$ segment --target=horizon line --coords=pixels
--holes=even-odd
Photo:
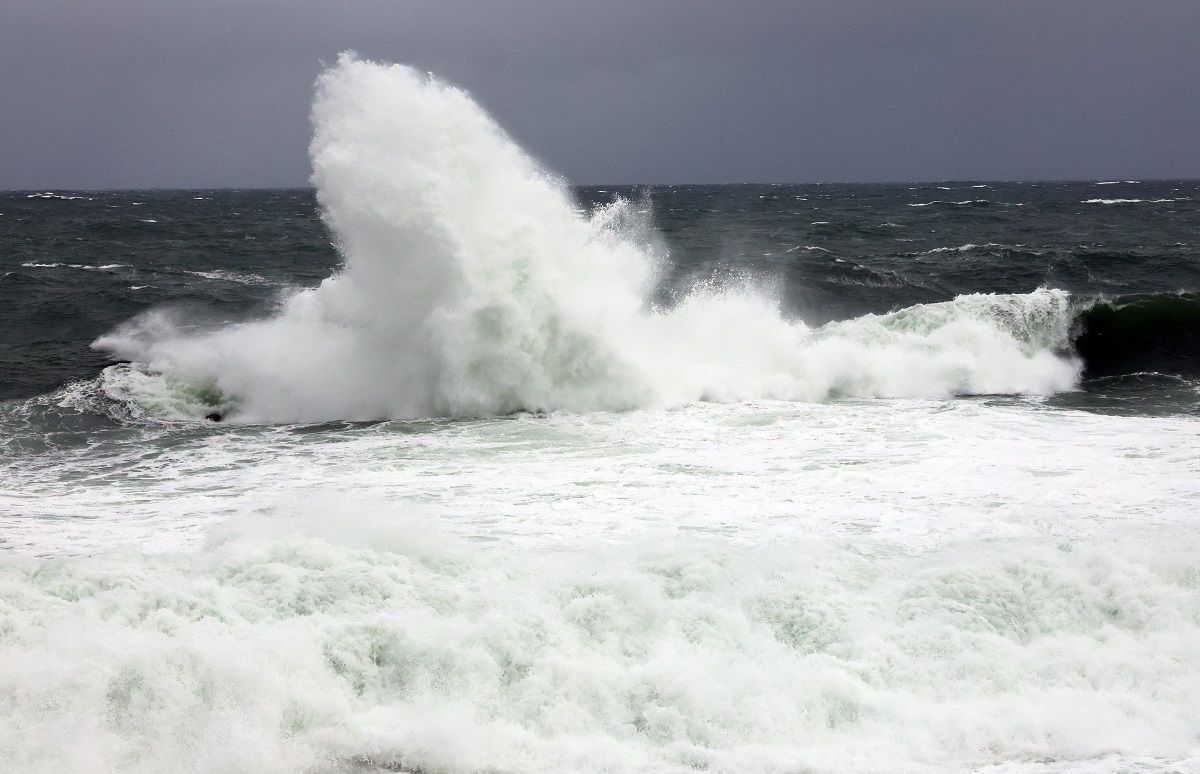
[[[765,182],[757,181],[721,182],[682,182],[678,183],[634,182],[566,183],[571,188],[598,188],[606,186],[621,188],[656,188],[743,186],[857,186],[924,185],[952,183],[999,184],[1094,184],[1098,183],[1125,184],[1184,182],[1200,182],[1200,177],[1149,177],[1134,179],[1096,178],[1010,178],[1006,179],[966,178],[955,178],[912,180]],[[309,184],[295,185],[167,186],[109,187],[42,186],[27,188],[0,188],[2,194],[58,191],[81,192],[203,191],[260,191],[283,190],[316,190],[316,186]]]

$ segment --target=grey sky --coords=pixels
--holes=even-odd
[[[307,181],[308,102],[320,64],[348,47],[364,56],[414,64],[467,88],[536,156],[578,183],[1200,177],[1200,3],[1196,0],[990,0],[832,0],[828,2],[607,1],[376,0],[0,0],[0,188],[296,185]]]

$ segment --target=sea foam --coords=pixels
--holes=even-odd
[[[216,403],[235,421],[267,422],[494,415],[521,411],[588,411],[762,398],[817,400],[839,396],[940,397],[964,393],[1048,393],[1072,388],[1079,365],[1068,355],[1069,303],[1064,293],[1045,291],[1023,296],[977,296],[814,329],[783,319],[773,298],[743,284],[699,287],[667,310],[649,304],[661,255],[639,209],[625,201],[580,214],[565,183],[538,165],[462,90],[405,66],[372,63],[345,54],[318,80],[311,151],[317,199],[345,265],[318,287],[291,295],[274,317],[196,335],[157,311],[144,316],[99,339],[95,345],[188,389],[218,396]]]
[[[307,516],[244,523],[197,554],[154,558],[126,552],[68,562],[0,561],[0,754],[12,771],[232,772],[361,771],[534,771],[725,772],[964,771],[1008,761],[1011,770],[1180,771],[1195,753],[1194,718],[1200,703],[1200,610],[1191,540],[1161,550],[988,543],[920,557],[879,546],[790,543],[757,550],[699,543],[533,552],[457,543],[393,514],[312,505]]]

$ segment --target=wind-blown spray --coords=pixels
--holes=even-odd
[[[522,410],[619,410],[642,406],[768,398],[816,400],[838,395],[941,397],[957,393],[1050,392],[1071,388],[1079,372],[1073,359],[1056,354],[1067,345],[1070,311],[1066,294],[1047,290],[1024,296],[975,296],[812,329],[783,319],[772,299],[744,288],[699,289],[669,310],[652,309],[646,301],[654,284],[656,254],[629,224],[633,216],[627,202],[579,214],[565,184],[537,164],[462,90],[405,66],[373,63],[345,54],[319,78],[313,109],[312,181],[345,266],[317,288],[293,294],[275,316],[202,334],[184,333],[161,313],[139,318],[99,340],[96,345],[144,366],[153,379],[125,368],[108,374],[110,394],[146,401],[149,392],[189,390],[204,401],[152,400],[185,416],[199,416],[219,404],[235,420],[272,422],[502,414]]]

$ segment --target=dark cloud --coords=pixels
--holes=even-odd
[[[431,70],[471,90],[527,148],[577,182],[841,181],[988,178],[1200,177],[1200,2],[1075,0],[1022,3],[947,0],[794,2],[479,2],[391,0],[41,0],[0,3],[0,188],[301,185],[307,177],[308,102],[314,77],[342,48]]]

